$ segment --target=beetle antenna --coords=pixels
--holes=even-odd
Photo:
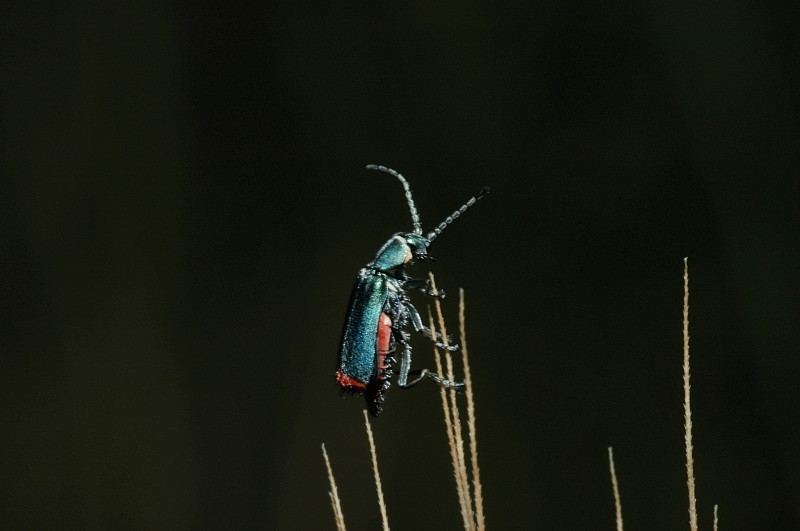
[[[428,241],[432,241],[450,224],[479,200],[489,193],[491,189],[487,186],[484,186],[480,192],[471,198],[458,209],[455,211],[442,222],[431,232],[427,236]]]
[[[414,233],[421,235],[422,231],[419,216],[414,203],[409,184],[401,174],[390,168],[381,165],[369,164],[365,168],[385,172],[398,178],[404,187],[406,199],[410,210],[414,227]]]

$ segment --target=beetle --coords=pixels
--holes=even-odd
[[[411,302],[406,290],[416,289],[432,297],[444,298],[444,291],[431,289],[430,280],[410,278],[404,269],[417,261],[436,260],[427,254],[431,243],[451,223],[490,191],[485,187],[456,210],[428,234],[424,235],[408,182],[401,174],[385,166],[370,164],[365,168],[387,173],[397,178],[403,186],[413,225],[413,232],[397,232],[378,251],[374,259],[359,271],[352,290],[340,345],[337,367],[336,380],[343,392],[364,393],[371,414],[376,417],[381,413],[384,395],[389,388],[396,360],[393,353],[401,349],[398,376],[398,388],[409,388],[423,380],[430,379],[448,388],[461,388],[464,384],[451,381],[426,369],[411,371],[412,350],[409,341],[411,334],[405,330],[409,322],[415,331],[424,335],[441,347],[457,351],[457,346],[446,346],[441,343],[441,335],[424,326],[419,313]]]

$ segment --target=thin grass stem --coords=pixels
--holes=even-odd
[[[478,531],[485,531],[485,519],[482,495],[482,488],[478,463],[477,441],[476,434],[476,424],[470,365],[469,365],[465,323],[465,297],[463,288],[459,288],[459,318],[460,342],[465,380],[465,391],[467,403],[468,429],[470,445],[470,451],[475,509],[475,522]]]
[[[684,289],[683,312],[683,376],[685,431],[686,463],[689,504],[690,527],[691,531],[698,531],[695,484],[692,432],[692,423],[690,393],[691,388],[690,381],[689,325],[689,289],[688,258],[684,258]]]
[[[457,487],[465,530],[470,531],[475,530],[475,518],[472,506],[464,450],[464,443],[462,433],[462,428],[458,406],[456,400],[456,389],[450,389],[448,393],[450,413],[452,424],[452,432],[454,436],[456,452],[453,461]],[[442,343],[447,347],[449,341],[440,301],[437,297],[434,302],[438,320],[439,330],[442,336]],[[449,350],[445,350],[445,357],[447,369],[446,378],[451,381],[455,381],[452,356]],[[431,288],[436,291],[435,279],[432,273],[429,273]]]
[[[623,524],[621,500],[619,492],[619,488],[613,455],[613,448],[608,446],[608,451],[609,465],[613,492],[615,503],[616,527],[617,531],[623,531]]]
[[[470,516],[471,505],[469,496],[468,485],[466,481],[466,473],[463,461],[459,459],[459,440],[463,456],[463,442],[460,436],[460,424],[456,425],[453,420],[453,409],[449,401],[448,393],[444,386],[440,386],[440,391],[451,458],[459,503],[465,530],[474,529],[474,521]],[[442,364],[438,349],[434,343],[435,361],[438,374],[442,374]],[[437,330],[432,315],[429,310],[429,326],[435,336]],[[438,330],[446,338],[446,329]]]
[[[388,515],[383,493],[378,467],[378,463],[376,449],[370,424],[367,410],[363,411],[366,430],[370,447],[374,476],[380,511],[382,519],[383,531],[389,531]]]
[[[458,485],[459,479],[458,472],[455,463],[457,459],[457,453],[455,445],[455,437],[451,415],[451,411],[448,404],[448,398],[445,386],[439,386],[440,394],[444,416],[446,429],[448,437],[448,442],[451,454],[451,459],[454,464],[454,479]],[[440,355],[438,347],[434,344],[434,357],[437,374],[444,374]],[[429,308],[428,316],[429,318],[429,327],[435,335],[436,329],[434,320]]]
[[[326,449],[324,442],[321,446],[323,455],[327,470],[330,487],[329,495],[336,523],[337,531],[346,531],[343,514],[337,487],[328,455]]]

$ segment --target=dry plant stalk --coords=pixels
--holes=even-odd
[[[470,367],[469,365],[465,323],[465,304],[464,289],[459,288],[459,322],[463,369],[465,377],[465,391],[467,403],[468,425],[472,474],[474,490],[475,512],[475,519],[478,531],[485,531],[485,520],[482,495],[482,487],[478,462],[476,431],[476,424]]]
[[[470,491],[461,421],[456,396],[456,389],[441,389],[442,404],[459,500],[465,530],[485,531],[485,520],[478,463],[474,406],[474,400],[467,352],[464,319],[464,299],[463,290],[460,290],[459,316],[461,336],[461,348],[465,374],[465,390],[467,397],[467,419],[470,444],[470,453],[474,491]],[[437,298],[434,303],[443,345],[448,346],[447,333],[440,302]],[[446,371],[445,377],[450,381],[454,381],[452,357],[449,350],[445,349]],[[438,349],[434,344],[434,354],[438,373],[442,374],[442,367]],[[433,321],[433,317],[429,314],[430,327],[435,335],[437,331]],[[431,289],[436,290],[435,279],[430,273]]]
[[[346,531],[344,519],[337,487],[335,481],[330,462],[324,443],[322,445],[322,451],[327,470],[331,490],[328,492],[331,500],[331,504],[334,514],[337,530],[338,531]]]
[[[389,531],[388,516],[383,494],[381,481],[379,474],[376,449],[367,411],[366,408],[363,412],[366,430],[368,437],[376,486],[380,511],[381,512],[383,531]]]
[[[690,401],[690,368],[688,319],[689,311],[689,291],[688,258],[684,258],[684,289],[683,312],[683,377],[684,399],[685,434],[687,481],[689,501],[690,531],[697,531],[698,527],[697,518],[695,484],[692,436],[692,425]]]
[[[714,510],[713,531],[718,531],[718,505],[714,505]]]
[[[475,528],[473,511],[470,499],[470,493],[466,465],[462,427],[459,410],[457,404],[456,389],[450,389],[447,393],[449,400],[452,423],[452,429],[455,439],[455,446],[457,454],[458,474],[461,485],[460,493],[463,498],[463,504],[462,508],[465,524],[465,529],[471,530]],[[448,339],[440,301],[437,297],[435,304],[439,328],[442,334],[442,345],[448,346]],[[451,352],[445,348],[446,378],[452,382],[456,381],[455,377]],[[430,274],[431,285],[435,292],[435,285],[432,273]]]
[[[615,502],[616,526],[617,531],[623,531],[623,524],[621,502],[619,491],[618,483],[613,455],[613,447],[608,447],[609,466],[610,470],[612,486]]]
[[[459,444],[463,452],[463,441],[460,437],[460,422],[457,428],[453,418],[453,413],[451,405],[448,400],[448,390],[442,385],[439,390],[444,414],[446,430],[453,469],[454,477],[456,484],[459,503],[465,530],[474,530],[474,521],[470,517],[469,513],[471,505],[469,499],[469,490],[464,462],[459,457]],[[438,374],[443,374],[441,359],[438,349],[434,344],[434,353],[436,369]],[[437,330],[432,316],[429,311],[429,327],[435,335]],[[449,375],[444,377],[451,379]],[[450,389],[451,393],[455,391]]]

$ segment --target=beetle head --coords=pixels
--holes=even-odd
[[[426,253],[431,241],[419,234],[413,233],[401,233],[400,236],[404,238],[415,260],[423,261],[430,258]]]

